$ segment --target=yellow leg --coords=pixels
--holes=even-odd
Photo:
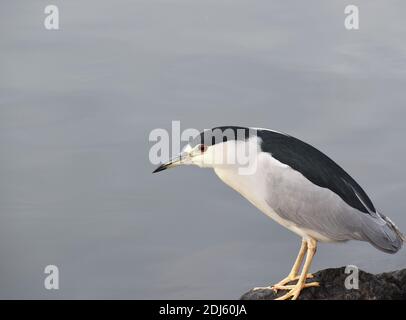
[[[291,289],[293,285],[291,285],[287,284],[293,281],[299,280],[300,276],[301,275],[298,275],[291,278],[287,277],[279,282],[279,283],[272,286],[271,289],[272,289],[276,292],[279,290],[286,290]],[[309,273],[306,275],[306,279],[310,279],[314,277],[313,274]],[[305,287],[307,287],[307,283],[306,282]],[[310,285],[313,286],[315,285]]]
[[[257,287],[252,290],[271,289],[275,290],[276,291],[280,289],[290,289],[290,287],[286,286],[285,285],[292,281],[298,280],[300,278],[299,277],[298,273],[302,264],[307,248],[307,241],[303,238],[302,241],[300,249],[298,255],[292,268],[288,276],[276,284],[272,286],[262,287]],[[314,275],[309,274],[305,277],[310,278],[314,277],[312,276]]]
[[[275,300],[285,300],[292,297],[292,300],[296,300],[300,293],[303,288],[313,286],[318,286],[317,282],[310,283],[306,283],[307,273],[310,268],[311,263],[316,252],[317,246],[317,241],[313,239],[309,239],[307,242],[307,253],[304,265],[300,276],[297,284],[291,287],[289,286],[290,291],[284,295]]]
[[[292,268],[288,276],[276,284],[271,287],[275,292],[279,289],[288,289],[290,288],[285,288],[285,285],[290,282],[299,279],[298,273],[304,258],[307,248],[307,241],[303,238],[302,241],[300,249],[298,255]],[[309,278],[314,277],[310,274],[306,276]]]

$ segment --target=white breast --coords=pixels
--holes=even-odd
[[[291,222],[280,217],[266,201],[267,197],[266,193],[273,192],[266,185],[266,175],[273,170],[281,170],[288,169],[289,167],[272,158],[268,153],[258,153],[258,158],[256,163],[257,169],[253,170],[253,174],[247,175],[240,175],[237,166],[224,168],[214,168],[215,172],[221,180],[243,196],[262,212],[280,224],[292,231],[298,234],[302,237],[306,237],[307,233],[297,227]]]

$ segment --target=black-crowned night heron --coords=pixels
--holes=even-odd
[[[202,167],[212,167],[221,180],[241,194],[262,212],[302,238],[302,242],[298,256],[288,276],[272,287],[275,290],[287,290],[289,291],[278,299],[297,298],[304,287],[317,286],[317,282],[306,283],[307,278],[313,277],[308,272],[316,250],[317,241],[326,242],[343,242],[349,240],[367,241],[378,249],[388,253],[395,253],[400,249],[405,238],[389,218],[377,211],[368,196],[355,180],[331,159],[312,146],[298,139],[286,134],[267,129],[226,126],[204,131],[185,147],[179,156],[158,167],[154,172],[158,172],[182,164],[192,164]],[[296,285],[287,285],[293,280],[297,280]],[[302,264],[303,268],[299,275]]]

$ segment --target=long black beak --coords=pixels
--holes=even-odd
[[[163,164],[161,165],[156,169],[151,173],[156,173],[167,169],[169,165],[167,162],[166,164]]]
[[[184,159],[188,156],[186,153],[184,153],[172,159],[166,163],[162,164],[156,169],[152,172],[155,173],[156,173],[182,164]]]

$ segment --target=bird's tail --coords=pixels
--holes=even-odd
[[[363,222],[363,234],[371,244],[380,250],[389,253],[396,253],[402,246],[406,239],[402,233],[392,221],[387,217],[380,213],[379,212],[379,217],[366,216]]]

